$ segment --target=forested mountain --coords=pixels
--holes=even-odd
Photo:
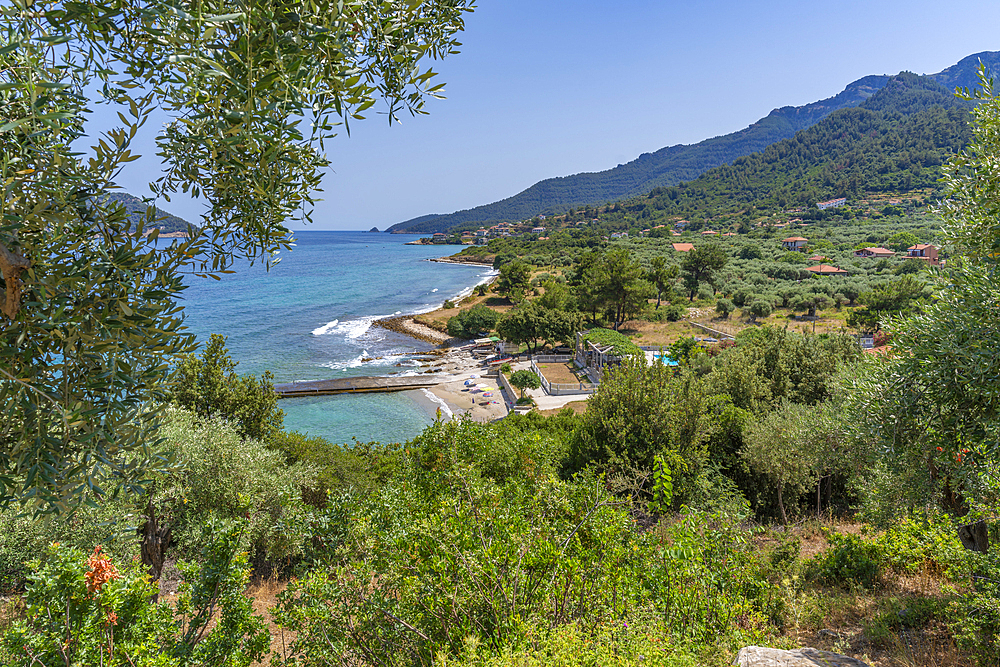
[[[109,199],[121,203],[133,221],[133,226],[145,217],[147,206],[141,199],[130,194],[122,192],[109,193]],[[161,209],[157,208],[157,219],[154,226],[162,227],[161,233],[184,232],[188,230],[189,223],[185,220]]]
[[[852,83],[837,96],[800,107],[784,107],[773,111],[765,118],[739,132],[709,139],[694,145],[677,145],[642,155],[629,163],[601,172],[580,174],[544,180],[516,195],[498,202],[446,215],[426,215],[389,227],[390,232],[435,232],[471,223],[522,220],[538,214],[561,212],[573,207],[598,204],[647,193],[658,187],[673,185],[696,178],[712,168],[731,163],[738,158],[760,151],[776,142],[793,137],[797,132],[813,125],[837,110],[859,106],[889,82],[890,76],[868,76]],[[928,77],[950,91],[957,87],[971,87],[977,84],[976,69],[980,61],[993,68],[1000,66],[1000,52],[985,52],[969,56],[955,65]]]
[[[880,193],[935,189],[941,174],[940,165],[967,143],[972,133],[968,125],[971,103],[960,100],[931,78],[904,73],[891,78],[885,87],[857,108],[839,110],[813,126],[758,153],[738,158],[731,165],[720,166],[687,183],[654,189],[646,197],[626,203],[624,209],[641,221],[673,216],[715,218],[727,214],[740,215],[749,211],[813,205],[818,201],[840,197],[854,198]]]

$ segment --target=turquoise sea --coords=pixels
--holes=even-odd
[[[183,295],[187,327],[203,344],[213,332],[226,335],[231,356],[239,363],[238,372],[256,374],[270,369],[278,382],[414,371],[419,364],[410,357],[433,346],[371,325],[378,317],[434,311],[447,299],[463,296],[493,274],[487,267],[471,267],[426,261],[458,252],[456,246],[408,246],[404,244],[420,236],[356,232],[296,232],[296,247],[268,272],[261,266],[238,265],[234,274],[223,276],[221,281],[193,278]],[[286,413],[285,428],[327,438],[335,442],[368,441],[397,442],[411,438],[432,422],[437,406],[422,391],[281,400],[279,405]]]

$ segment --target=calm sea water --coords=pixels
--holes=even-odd
[[[425,261],[457,252],[455,247],[403,245],[419,236],[344,232],[298,232],[296,248],[268,273],[261,266],[236,266],[236,273],[219,280],[192,279],[184,295],[187,328],[203,343],[213,332],[227,336],[229,350],[241,373],[259,374],[269,369],[279,382],[415,371],[419,363],[410,357],[433,346],[371,325],[378,317],[425,312],[438,308],[445,300],[465,295],[492,274],[487,268],[459,266]],[[389,393],[282,400],[279,405],[286,412],[285,427],[340,442],[376,440],[390,442],[408,440],[432,422],[436,406],[420,392]]]

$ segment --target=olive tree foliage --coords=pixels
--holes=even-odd
[[[787,526],[789,517],[786,507],[788,501],[796,502],[810,487],[817,486],[817,498],[821,489],[818,484],[829,475],[848,469],[848,459],[845,450],[845,430],[839,419],[837,406],[830,403],[806,405],[784,400],[776,409],[747,425],[744,436],[745,444],[739,455],[752,470],[765,478],[773,485],[782,522]],[[817,514],[821,510],[817,499]]]
[[[267,441],[279,433],[283,427],[284,412],[277,407],[277,397],[273,385],[273,375],[268,371],[258,378],[235,373],[238,362],[234,362],[229,355],[224,335],[212,334],[200,357],[193,355],[184,355],[177,364],[175,380],[172,389],[172,401],[203,418],[217,417],[229,421],[239,437]]]
[[[525,390],[530,389],[538,389],[541,385],[540,377],[530,370],[520,370],[513,373],[509,380],[512,386],[518,389],[520,393],[519,399],[523,399]]]
[[[182,334],[182,312],[176,303],[185,271],[216,278],[238,257],[269,264],[292,243],[285,223],[295,215],[307,221],[327,161],[323,143],[382,99],[392,120],[401,112],[423,113],[423,99],[441,92],[422,62],[454,53],[470,0],[298,2],[175,2],[119,0],[33,2],[16,0],[0,7],[0,394],[6,415],[0,424],[0,497],[56,509],[90,494],[137,488],[160,460],[156,429],[171,358],[192,349],[192,339]],[[190,238],[166,244],[143,231],[156,221],[151,201],[143,223],[134,226],[120,206],[107,199],[121,171],[137,158],[131,143],[154,112],[169,117],[155,139],[165,170],[150,186],[155,199],[186,191],[209,204]],[[97,136],[91,128],[93,109],[119,123]]]
[[[997,470],[1000,459],[1000,328],[1000,102],[991,81],[981,72],[982,88],[971,96],[981,101],[975,109],[974,141],[945,168],[947,197],[941,211],[946,221],[944,235],[957,252],[947,269],[939,274],[934,300],[908,319],[893,320],[884,326],[893,333],[893,356],[864,364],[855,379],[851,399],[864,451],[870,452],[869,466],[872,504],[888,517],[913,505],[936,501],[957,516],[991,512],[1000,498]]]
[[[631,470],[650,471],[654,466],[654,458],[659,455],[673,473],[673,483],[678,498],[684,499],[706,459],[710,429],[705,410],[706,397],[702,386],[693,374],[685,371],[678,375],[664,364],[656,363],[647,365],[644,358],[634,357],[622,361],[620,365],[606,370],[596,393],[591,397],[578,429],[571,442],[568,469],[572,472],[593,464],[616,472]]]

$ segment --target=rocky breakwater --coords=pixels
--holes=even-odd
[[[493,259],[484,259],[473,257],[461,257],[456,255],[456,256],[443,257],[439,258],[432,258],[427,261],[433,262],[455,264],[459,265],[492,268]]]
[[[374,322],[373,326],[382,328],[426,342],[448,347],[460,342],[464,342],[452,338],[446,334],[416,322],[410,316],[399,316],[381,319]]]

